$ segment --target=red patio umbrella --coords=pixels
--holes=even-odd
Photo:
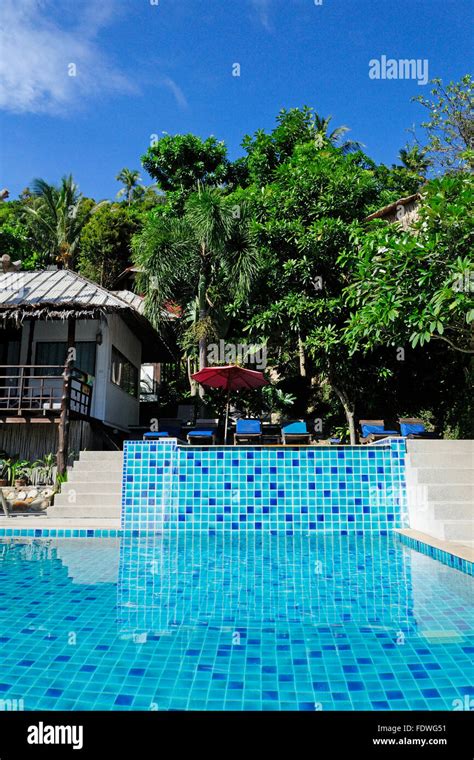
[[[233,390],[250,389],[261,387],[268,384],[268,380],[264,376],[262,372],[253,370],[246,369],[237,365],[227,365],[223,366],[214,366],[206,367],[191,376],[196,381],[205,386],[216,388],[222,388],[227,390],[227,395],[225,427],[224,443],[227,439],[230,393]]]

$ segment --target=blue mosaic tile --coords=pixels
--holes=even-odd
[[[1,538],[0,542],[0,691],[3,702],[23,700],[25,710],[391,710],[470,709],[474,704],[474,688],[471,683],[473,651],[472,577],[402,544],[395,536],[317,533],[215,533],[178,530],[163,535],[125,536],[115,539]]]
[[[404,466],[399,455],[404,450],[405,440],[393,439],[379,446],[335,447],[196,447],[192,450],[178,445],[174,438],[155,442],[132,441],[125,444],[124,455],[122,529],[155,532],[174,528],[210,531],[215,530],[278,530],[311,531],[322,528],[329,531],[378,531],[407,526]]]

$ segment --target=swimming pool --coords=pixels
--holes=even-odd
[[[472,577],[404,546],[394,536],[325,534],[217,533],[178,531],[166,535],[112,539],[4,539],[0,541],[0,698],[5,709],[14,703],[27,710],[196,710],[317,710],[464,709],[474,695],[471,681],[474,646],[472,631]]]

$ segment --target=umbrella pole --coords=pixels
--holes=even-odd
[[[227,443],[228,421],[229,414],[230,398],[230,387],[229,385],[227,394],[226,411],[225,424],[224,445],[228,444]]]

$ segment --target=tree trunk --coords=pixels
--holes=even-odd
[[[62,476],[66,474],[69,454],[69,420],[70,392],[71,374],[75,361],[74,352],[70,350],[75,348],[75,319],[69,318],[68,324],[67,353],[63,376],[64,380],[62,393],[60,419],[58,431],[57,471],[58,475]]]
[[[208,315],[207,294],[207,285],[205,276],[202,273],[199,280],[198,291],[199,323],[204,322]],[[207,366],[207,338],[204,334],[198,341],[199,365],[199,371]],[[201,385],[199,387],[199,395],[202,401],[205,393],[205,388]]]
[[[191,356],[187,356],[187,372],[190,389],[191,397],[195,397],[198,392],[198,384],[193,380],[191,376],[195,370],[192,366],[193,360]]]
[[[303,340],[302,340],[300,332],[298,332],[298,349],[299,359],[300,377],[307,377],[306,364],[306,360]]]
[[[357,445],[355,426],[354,420],[355,406],[354,402],[351,402],[347,394],[344,390],[337,386],[330,380],[330,385],[338,397],[344,409],[348,425],[351,445]]]

